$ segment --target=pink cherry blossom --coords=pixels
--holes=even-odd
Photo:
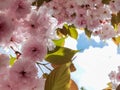
[[[42,61],[42,60],[47,53],[46,42],[45,42],[43,38],[43,40],[39,40],[36,38],[32,38],[28,40],[27,40],[22,47],[22,57],[25,58],[26,58],[32,61],[38,61],[38,60]]]
[[[108,39],[115,36],[115,32],[112,26],[108,24],[107,24],[103,25],[103,26],[101,30],[101,34],[100,32],[99,37],[103,40],[104,39]]]
[[[52,9],[53,13],[52,11],[52,16],[56,18],[57,19],[59,24],[60,24],[66,21],[69,22],[73,20],[74,18],[75,13],[75,9],[77,6],[77,4],[75,0],[68,0],[70,1],[66,0],[57,1],[59,0],[54,0],[52,1],[48,3],[47,2],[47,7],[48,5],[49,9]]]
[[[13,33],[13,35],[11,37],[11,42],[14,43],[20,44],[21,43],[25,41],[26,41],[26,39],[30,37],[30,34],[26,31],[24,27],[20,25],[19,24]]]
[[[116,76],[116,79],[119,83],[120,81],[120,72],[118,72]]]
[[[9,79],[8,74],[9,76],[9,68],[6,69],[6,70],[1,73],[0,74],[0,90],[12,90],[10,89],[14,90],[12,88],[12,86]]]
[[[31,6],[30,2],[27,1],[29,0],[13,0],[12,5],[9,12],[11,15],[14,15],[12,16],[18,18],[16,19],[25,18],[28,13],[30,13],[31,9],[31,7],[29,6]]]
[[[44,90],[45,84],[45,79],[41,77],[42,78],[37,78],[35,83],[34,84],[33,88],[31,89],[34,90]]]
[[[118,11],[115,4],[115,0],[111,0],[109,5],[112,12],[115,13]]]
[[[7,80],[3,80],[1,83],[0,81],[0,90],[14,90],[9,80],[5,79]]]
[[[29,34],[38,38],[42,38],[47,39],[51,36],[52,33],[52,35],[53,36],[52,32],[53,33],[55,31],[55,27],[57,24],[57,20],[55,18],[51,17],[49,13],[46,12],[48,11],[47,8],[43,7],[40,8],[39,8],[38,12],[34,11],[31,12],[25,20],[24,23],[24,27]]]
[[[34,81],[37,76],[37,71],[38,73],[37,68],[35,64],[36,63],[31,62],[33,61],[22,59],[18,59],[15,63],[10,69],[9,74],[9,78],[11,82],[12,85],[14,85],[14,88],[24,88],[31,87],[34,82]],[[16,89],[19,90],[25,90],[23,89]]]
[[[12,0],[0,0],[0,10],[4,10],[9,8],[12,4]]]
[[[98,12],[95,13],[99,14],[97,15],[99,19],[104,20],[104,19],[110,19],[111,18],[111,10],[110,9],[109,6],[103,6],[103,7],[99,7],[97,10]],[[98,15],[99,15],[99,16]]]
[[[111,71],[109,75],[108,75],[110,79],[111,80],[115,80],[116,78],[116,71]]]
[[[10,38],[14,30],[14,25],[12,24],[14,24],[11,18],[8,17],[6,13],[4,13],[0,12],[0,43],[1,45],[4,44],[8,43],[10,40]]]
[[[118,11],[120,11],[120,0],[115,0],[115,2],[114,3],[117,10]]]
[[[0,73],[6,71],[7,67],[8,69],[9,63],[9,56],[8,56],[5,54],[0,54]]]
[[[120,72],[120,66],[118,66],[118,72]]]
[[[36,11],[32,11],[25,20],[24,23],[24,27],[28,30],[26,31],[32,35],[36,35],[38,33],[39,25],[37,21],[38,17],[38,15]]]
[[[89,0],[75,0],[77,3],[78,4],[81,6],[82,5],[88,4]]]
[[[101,4],[101,0],[89,0],[88,3],[91,7],[95,7],[97,5]]]

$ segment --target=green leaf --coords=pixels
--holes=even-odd
[[[86,28],[85,29],[85,33],[89,39],[91,36],[92,32]]]
[[[45,83],[45,90],[69,90],[70,86],[70,70],[69,69],[70,63],[66,64],[64,64],[59,67],[54,69],[48,76]]]
[[[78,38],[78,33],[76,27],[72,24],[73,25],[64,24],[62,28],[58,28],[57,31],[58,36],[63,37],[67,37],[68,35],[73,38],[76,39]]]
[[[10,55],[10,61],[9,62],[10,66],[14,66],[13,65],[15,62],[17,58]]]
[[[48,53],[45,58],[45,60],[53,64],[58,64],[56,65],[64,64],[70,61],[71,61],[71,60],[74,55],[75,54],[79,51],[78,50],[74,50],[64,47],[59,47],[57,46],[54,51],[48,52]]]
[[[69,25],[68,24],[64,24],[63,27],[64,28],[67,30],[69,29]]]
[[[115,44],[118,45],[120,44],[120,36],[116,36],[118,37],[113,37],[112,39]]]
[[[54,42],[56,46],[64,46],[65,40],[65,38],[62,38],[58,40],[53,40],[53,42]]]
[[[79,38],[78,37],[78,33],[76,27],[74,25],[70,25],[68,31],[69,36],[75,39]]]
[[[34,0],[36,1],[31,4],[33,5],[37,5],[37,7],[40,7],[44,2],[48,2],[52,0]]]
[[[105,4],[110,4],[108,3],[112,0],[102,0],[102,3]]]
[[[111,23],[116,31],[118,29],[118,25],[120,22],[120,12],[116,13],[118,14],[112,14]]]
[[[118,21],[120,22],[120,10],[117,14]]]

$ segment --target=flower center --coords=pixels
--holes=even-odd
[[[34,48],[33,47],[32,52],[36,52],[37,50],[38,49]]]
[[[25,76],[26,72],[24,71],[22,71],[19,73],[23,76]]]

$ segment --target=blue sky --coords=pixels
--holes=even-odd
[[[80,52],[82,52],[87,49],[89,49],[90,45],[91,46],[95,48],[97,47],[102,48],[105,46],[109,45],[103,41],[100,41],[98,42],[93,39],[88,39],[86,35],[85,37],[85,33],[81,33],[79,36],[77,43],[77,49],[80,50],[82,51]]]

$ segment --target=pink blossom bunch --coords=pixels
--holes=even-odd
[[[81,0],[77,1],[79,0],[60,0],[62,1],[55,0],[50,1],[52,2],[47,3],[47,6],[53,11],[52,14],[53,17],[58,18],[56,19],[60,22],[59,23],[67,22],[69,23],[73,23],[79,28],[86,28],[87,26],[88,30],[93,30],[97,28],[101,25],[102,25],[102,21],[105,21],[111,18],[111,14],[110,7],[106,5],[105,5],[100,1],[102,0],[92,0],[88,1],[88,0],[83,1],[83,3],[81,4],[82,1]],[[80,5],[79,3],[80,2]]]
[[[48,3],[45,3],[49,10],[51,10],[51,15],[57,19],[59,23],[60,24],[64,22],[71,23],[72,23],[79,28],[86,28],[92,32],[94,36],[97,31],[97,35],[100,36],[101,39],[108,39],[112,37],[113,37],[119,33],[117,33],[115,32],[112,25],[111,26],[111,21],[112,13],[116,13],[119,12],[120,8],[119,7],[120,5],[119,0],[111,0],[109,4],[104,4],[103,5],[102,0],[71,0],[60,0],[62,1],[57,0],[53,0]],[[107,29],[106,31],[106,27]]]
[[[49,6],[49,9],[53,11],[51,13],[53,17],[57,18],[57,19],[59,23],[60,24],[64,22],[69,22],[72,21],[70,22],[74,21],[74,20],[76,16],[77,8],[78,6],[76,2],[74,1],[76,0],[68,0],[70,1],[66,0],[60,0],[62,1],[56,0],[52,0],[52,1],[46,4],[45,4],[48,8]]]
[[[47,53],[47,47],[51,47],[53,46],[55,47],[51,39],[53,39],[55,35],[55,29],[57,24],[57,20],[51,16],[50,15],[47,11],[48,11],[46,7],[41,7],[38,9],[32,9],[31,7],[31,3],[35,0],[0,0],[0,46],[7,48],[8,48],[14,45],[15,46],[21,47],[19,51],[20,55],[16,60],[13,66],[9,66],[10,59],[9,56],[2,54],[0,54],[0,90],[44,90],[44,86],[45,80],[41,77],[40,79],[38,76],[38,71],[36,65],[36,61],[42,61]],[[16,52],[13,48],[12,49]],[[48,41],[50,40],[51,42]]]
[[[118,66],[118,71],[117,72],[115,71],[111,71],[108,76],[109,76],[110,79],[112,84],[113,89],[115,89],[120,83],[120,66]]]
[[[116,32],[114,30],[113,26],[112,26],[109,24],[104,24],[101,29],[100,29],[97,31],[93,32],[94,35],[98,35],[99,36],[101,40],[105,40],[110,39],[110,38],[115,36],[116,34]]]
[[[12,67],[8,68],[7,67],[7,71],[0,73],[0,90],[37,90],[41,89],[39,90],[45,90],[43,89],[45,81],[45,80],[41,78],[38,77],[38,71],[36,66],[34,62],[26,59],[25,58],[23,59],[24,58],[19,58],[14,64]],[[0,60],[5,60],[5,61],[1,63],[4,63],[8,58],[8,57],[4,55],[1,55],[0,57],[3,56]],[[4,65],[5,66],[7,65],[1,64],[2,66],[0,66],[0,68]]]

